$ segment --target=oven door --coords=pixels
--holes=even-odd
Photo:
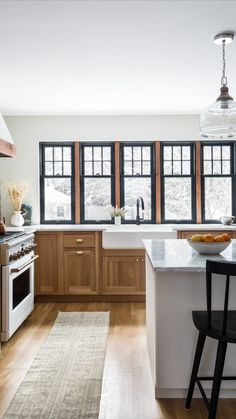
[[[2,268],[2,286],[1,290],[2,294],[2,308],[1,312],[2,316],[1,323],[2,324],[1,331],[1,341],[7,341],[32,311],[34,307],[34,264],[35,256],[32,260],[25,262],[21,261],[17,261],[10,265],[4,266]]]

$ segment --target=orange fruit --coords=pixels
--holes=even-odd
[[[215,242],[224,242],[225,241],[225,237],[224,239],[223,235],[219,235],[215,237]]]
[[[191,239],[191,240],[195,242],[199,242],[203,241],[202,235],[198,234],[196,234],[192,236]]]
[[[231,239],[228,233],[223,233],[222,236],[224,239],[224,241],[230,241]]]
[[[203,241],[206,242],[214,242],[215,240],[214,236],[212,234],[208,233],[208,234],[203,235]]]

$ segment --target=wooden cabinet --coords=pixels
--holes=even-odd
[[[64,274],[65,294],[84,294],[97,293],[98,288],[96,279],[95,258],[95,250],[84,250],[64,250]]]
[[[178,231],[177,236],[178,238],[183,239],[191,238],[194,234],[206,234],[210,233],[216,236],[224,233],[228,233],[231,238],[235,238],[236,236],[236,232],[234,232],[230,230],[224,229],[226,230],[219,229],[221,230],[216,230],[212,231],[208,230],[202,231],[203,230],[190,231],[192,230],[186,231],[188,230],[182,231]]]
[[[50,232],[51,231],[43,232],[40,231],[36,233],[36,242],[38,246],[39,259],[36,262],[36,294],[38,301],[82,301],[90,299],[93,301],[143,301],[145,297],[145,254],[143,249],[111,249],[102,249],[102,233],[98,231],[66,232],[62,231]]]
[[[145,264],[144,251],[120,250],[107,250],[103,252],[102,263],[102,283],[101,285],[103,294],[114,294],[125,295],[144,294],[145,290]]]
[[[35,263],[35,272],[36,282],[35,286],[37,294],[53,294],[58,292],[58,237],[57,233],[40,233],[42,232],[36,234],[37,252],[40,256]]]
[[[98,237],[98,232],[80,232],[78,233],[64,233],[64,286],[65,294],[74,294],[81,295],[97,294],[99,289],[99,253],[100,247],[97,239]]]

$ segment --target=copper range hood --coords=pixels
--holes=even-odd
[[[16,148],[14,144],[13,140],[2,115],[0,113],[0,157],[14,157],[16,154]]]

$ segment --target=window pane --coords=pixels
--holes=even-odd
[[[164,164],[164,174],[167,175],[168,175],[172,174],[172,162],[170,161],[165,161]]]
[[[134,147],[133,150],[133,159],[136,160],[141,160],[141,147]]]
[[[124,166],[124,174],[127,175],[132,175],[132,161],[125,161]]]
[[[124,215],[126,220],[136,220],[136,201],[138,196],[142,196],[144,203],[145,207],[144,214],[144,220],[151,220],[151,178],[144,178],[128,178],[124,179],[124,204],[128,214]]]
[[[150,155],[150,147],[146,146],[145,146],[142,148],[143,152],[143,160],[150,160],[151,156]]]
[[[111,205],[111,179],[107,178],[84,178],[84,202],[85,216],[85,220],[92,220],[96,221],[105,220],[110,220],[110,211],[105,207]]]
[[[110,160],[111,158],[110,147],[103,147],[103,160]]]
[[[183,146],[182,149],[182,159],[185,160],[190,160],[190,147],[188,146]]]
[[[151,171],[150,161],[145,162],[147,161],[143,162],[143,175],[150,175]]]
[[[54,147],[54,160],[58,161],[62,161],[62,147]]]
[[[190,165],[190,161],[183,161],[182,164],[182,174],[186,175],[189,174],[190,176],[191,172]]]
[[[231,178],[227,177],[228,178],[205,178],[205,220],[217,220],[223,215],[231,215],[232,209],[231,184]]]
[[[92,147],[85,147],[84,150],[84,156],[85,160],[92,160]]]
[[[230,161],[222,161],[222,173],[225,174],[230,174],[231,172]]]
[[[134,161],[133,164],[133,174],[136,175],[141,175],[141,161]]]
[[[48,161],[52,161],[53,159],[53,148],[51,147],[46,147],[45,150],[45,160]]]
[[[66,175],[70,176],[71,174],[71,163],[69,162],[64,162],[63,165],[63,174]]]
[[[179,161],[173,161],[173,174],[176,175],[180,175],[181,173],[181,162]]]
[[[181,160],[181,147],[179,146],[173,146],[173,160]]]
[[[192,218],[191,190],[191,178],[165,178],[164,185],[165,212],[165,220],[191,220]]]
[[[211,151],[211,146],[204,146],[204,160],[211,160],[212,156]]]
[[[62,162],[55,162],[54,165],[54,175],[62,175]]]
[[[102,173],[102,169],[101,162],[94,162],[94,175],[101,175]]]
[[[172,147],[170,146],[164,146],[164,160],[170,160],[172,159],[172,155],[171,150],[172,152]]]
[[[221,147],[219,146],[213,146],[213,160],[217,160],[221,159]]]
[[[230,146],[222,146],[222,159],[230,159],[230,153],[231,155],[230,150]]]
[[[213,172],[214,176],[216,174],[221,174],[221,162],[219,161],[213,161]]]
[[[71,220],[71,179],[65,178],[56,179],[54,178],[44,178],[45,198],[44,206],[45,208],[45,221],[54,220],[58,221],[63,220]]]
[[[109,162],[103,162],[103,175],[111,175],[111,163]]]
[[[204,174],[212,174],[212,165],[211,161],[204,161]]]
[[[91,175],[93,174],[92,169],[93,169],[92,162],[85,162],[85,170],[84,168],[85,173],[83,174],[87,175]]]
[[[71,147],[63,147],[63,160],[65,160],[70,161],[71,159]]]
[[[51,162],[46,162],[45,165],[45,175],[48,176],[53,175],[53,163]]]
[[[127,160],[132,160],[132,149],[133,148],[126,146],[124,148],[124,159]]]
[[[101,153],[101,147],[94,147],[94,160],[102,160]]]

